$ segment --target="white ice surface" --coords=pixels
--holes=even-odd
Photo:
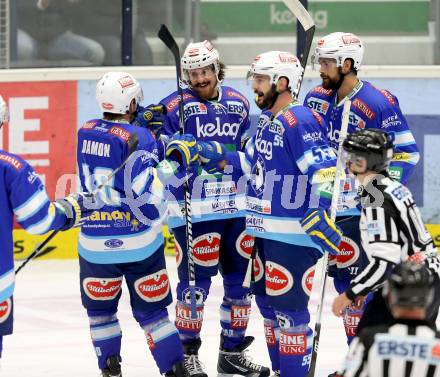
[[[79,270],[77,261],[37,261],[30,262],[16,278],[15,305],[15,330],[13,335],[4,337],[4,349],[0,367],[0,377],[95,377],[100,376],[90,338],[86,313],[81,304],[79,289]],[[118,314],[123,334],[122,345],[123,377],[155,377],[160,375],[147,346],[144,334],[132,316],[129,304],[127,291],[125,288],[120,302]],[[320,346],[316,377],[323,377],[336,370],[346,353],[345,336],[341,320],[333,316],[330,311],[331,301],[335,294],[330,278],[327,287],[327,292],[324,309]],[[222,299],[223,291],[220,277],[216,277],[213,281],[210,294],[206,303],[202,335],[203,344],[200,353],[200,358],[205,365],[209,376],[217,376],[216,369],[220,329],[218,309]],[[269,359],[265,344],[262,319],[254,302],[253,309],[247,333],[257,338],[250,348],[250,354],[256,362],[269,366]],[[174,288],[176,284],[176,269],[174,259],[167,256],[167,261],[170,277]],[[316,283],[310,305],[313,322],[316,313],[317,295],[318,288]],[[170,305],[169,313],[174,319],[174,307]]]

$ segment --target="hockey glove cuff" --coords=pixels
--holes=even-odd
[[[323,251],[327,251],[332,255],[337,255],[339,251],[338,248],[341,242],[342,237],[342,233],[340,229],[328,216],[325,210],[319,209],[309,209],[306,213],[301,221],[302,228]]]

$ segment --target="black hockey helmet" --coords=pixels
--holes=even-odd
[[[397,265],[388,280],[384,293],[388,298],[388,302],[390,306],[398,306],[410,308],[425,308],[431,304],[434,296],[434,279],[424,264],[411,261],[407,261]]]
[[[362,157],[366,159],[367,163],[367,171],[372,171],[381,172],[387,169],[393,157],[393,148],[394,148],[392,135],[377,129],[364,129],[347,135],[343,143],[343,150],[349,155],[356,157]]]

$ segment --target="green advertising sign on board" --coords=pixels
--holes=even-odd
[[[331,32],[343,30],[361,34],[410,34],[415,35],[428,33],[428,25],[430,6],[429,0],[318,0],[309,2],[309,11],[314,19],[319,34],[326,34]],[[294,33],[295,18],[282,1],[236,0],[201,0],[201,15],[202,21],[208,24],[211,30],[222,35],[229,34],[237,34],[246,35]]]

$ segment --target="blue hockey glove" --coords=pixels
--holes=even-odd
[[[160,134],[165,121],[166,109],[164,105],[160,104],[156,105],[152,104],[146,107],[138,106],[137,115],[131,124],[141,127],[150,129],[153,134],[158,138]]]
[[[81,226],[83,221],[92,214],[92,212],[99,208],[99,204],[96,197],[93,194],[85,192],[79,192],[81,193],[76,193],[55,201],[55,206],[61,210],[66,215],[67,219],[66,224],[59,230],[65,230],[69,229],[73,227]]]
[[[210,173],[214,173],[220,171],[219,163],[225,159],[226,151],[224,145],[218,142],[214,141],[205,142],[199,141],[198,143],[200,160],[202,164],[203,169]]]
[[[199,159],[198,148],[196,140],[193,135],[189,134],[185,134],[181,135],[175,135],[166,146],[165,154],[168,160],[176,161],[187,170],[196,170],[199,165]]]
[[[336,225],[328,216],[325,210],[319,209],[309,209],[306,213],[301,221],[302,228],[312,239],[314,243],[321,247],[322,251],[327,251],[332,255],[336,255],[340,252],[338,248],[341,242],[342,234],[341,230]]]

